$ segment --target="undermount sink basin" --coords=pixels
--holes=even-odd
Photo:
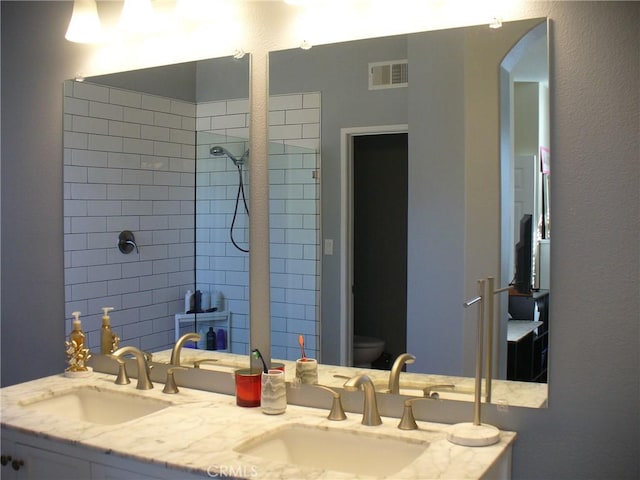
[[[71,420],[89,422],[97,424],[111,425],[133,420],[160,410],[172,405],[170,402],[138,395],[123,393],[86,386],[56,392],[44,398],[27,399],[20,402],[22,406],[37,412],[67,418]]]
[[[381,477],[393,475],[410,464],[428,448],[428,442],[384,436],[353,431],[315,427],[296,424],[292,424],[247,441],[234,448],[237,452],[270,460],[306,467],[313,467],[321,469]]]

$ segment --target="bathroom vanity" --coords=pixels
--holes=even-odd
[[[113,374],[95,373],[87,378],[67,378],[62,375],[48,377],[2,389],[2,478],[163,479],[189,479],[212,477],[239,478],[314,478],[318,479],[381,478],[408,479],[443,478],[510,478],[512,445],[517,434],[501,431],[499,443],[491,446],[476,448],[458,446],[446,441],[448,425],[419,421],[418,430],[404,431],[397,428],[398,418],[383,417],[383,425],[370,428],[361,424],[361,413],[348,413],[345,421],[331,421],[326,418],[329,410],[289,404],[284,415],[264,415],[260,408],[243,408],[236,406],[234,396],[186,388],[174,395],[163,394],[159,383],[152,390],[137,390],[134,383],[122,386],[115,385]],[[366,467],[357,458],[328,451],[335,442],[361,446],[368,441],[371,457],[386,458],[373,450],[388,451],[387,460],[373,471],[359,470]],[[283,457],[287,434],[298,443],[320,438],[302,457]],[[394,452],[408,455],[400,464],[388,463],[398,456]],[[106,399],[112,408],[101,408],[100,402]],[[285,442],[274,450],[274,438]],[[343,455],[342,463],[334,463],[335,455]],[[324,468],[312,464],[316,456]],[[124,412],[125,418],[114,417],[118,412]],[[68,395],[75,396],[73,402],[67,402]]]

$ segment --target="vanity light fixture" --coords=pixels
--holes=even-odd
[[[77,43],[93,43],[99,41],[101,37],[101,25],[95,0],[74,0],[73,11],[72,15],[65,37],[69,41]]]
[[[502,27],[502,22],[501,18],[496,16],[495,18],[494,16],[489,26],[492,29],[498,29]]]
[[[119,22],[119,28],[129,32],[140,32],[148,29],[153,12],[153,8],[150,0],[125,0],[122,10]]]

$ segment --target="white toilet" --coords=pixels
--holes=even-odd
[[[353,362],[355,367],[370,368],[372,362],[376,360],[384,351],[385,341],[374,337],[355,335],[353,337]]]

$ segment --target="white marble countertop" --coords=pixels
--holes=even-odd
[[[510,342],[516,342],[520,340],[528,334],[545,323],[541,321],[523,320],[509,320],[507,323],[507,340]]]
[[[404,431],[397,429],[398,419],[383,417],[383,425],[372,427],[360,425],[361,414],[349,413],[346,421],[328,421],[326,410],[290,405],[283,415],[272,416],[263,414],[260,408],[244,408],[236,406],[234,396],[183,388],[175,395],[162,394],[162,385],[156,384],[154,390],[135,390],[135,382],[122,386],[115,385],[113,375],[94,372],[92,376],[85,378],[67,378],[62,375],[52,376],[0,389],[2,426],[38,436],[109,453],[113,455],[202,475],[231,467],[236,471],[249,471],[247,478],[298,478],[326,480],[370,477],[280,463],[238,453],[234,447],[258,435],[263,435],[287,423],[348,430],[356,432],[429,442],[423,454],[405,468],[393,475],[394,479],[452,478],[480,478],[515,439],[516,433],[502,431],[500,441],[493,446],[474,448],[455,445],[446,440],[448,425],[418,421],[419,430]],[[170,401],[172,406],[137,419],[114,425],[100,425],[38,412],[24,407],[21,402],[42,398],[76,386],[93,386],[97,388]]]
[[[543,383],[497,380],[493,379],[492,384],[492,403],[511,406],[535,408],[547,407],[548,389],[547,384]],[[446,389],[439,390],[441,399],[459,400],[472,402],[474,398],[474,378],[407,372],[401,372],[400,383],[400,388],[423,388],[428,386],[449,385],[455,385],[455,392],[451,392]],[[361,373],[365,373],[375,382],[377,390],[388,384],[389,371],[383,370],[318,364],[318,383],[330,387],[342,387],[346,377],[350,378]],[[185,366],[192,366],[194,361],[205,359],[217,359],[216,363],[203,363],[200,368],[204,369],[219,370],[227,369],[231,371],[235,368],[249,368],[249,356],[223,352],[183,348],[181,355],[181,364]],[[286,380],[290,382],[295,378],[295,361],[291,361],[274,359],[274,362],[284,363]],[[171,349],[153,353],[153,362],[170,363]],[[484,399],[485,380],[482,384]]]

